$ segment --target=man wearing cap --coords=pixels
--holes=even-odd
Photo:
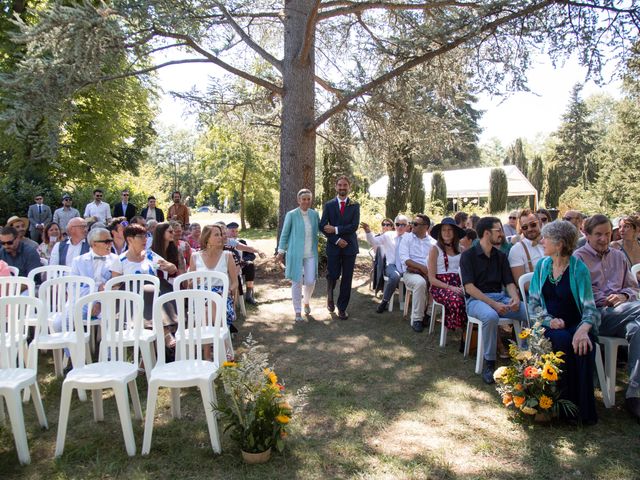
[[[39,194],[35,196],[35,203],[29,207],[27,216],[30,226],[29,230],[31,239],[38,243],[42,242],[42,234],[44,227],[52,221],[52,215],[50,207],[43,203],[43,196]]]
[[[8,227],[12,227],[16,230],[17,234],[17,241],[24,243],[32,247],[37,250],[39,244],[25,236],[27,230],[29,226],[29,220],[25,217],[21,217],[13,216],[8,219],[6,226]]]
[[[100,189],[95,189],[93,193],[94,197],[94,201],[86,205],[84,213],[85,218],[91,217],[95,217],[97,221],[98,221],[106,225],[111,218],[112,218],[109,204],[103,201],[104,192]]]
[[[247,245],[246,240],[238,238],[238,234],[239,224],[236,222],[232,222],[226,225],[227,229],[227,244],[232,247],[241,252],[243,264],[242,269],[242,275],[244,276],[246,284],[246,291],[245,300],[250,304],[257,305],[254,295],[255,265],[254,261],[257,255],[264,259],[265,254],[254,247]]]
[[[89,251],[89,245],[86,240],[86,237],[88,229],[86,220],[80,217],[76,217],[71,219],[67,225],[68,240],[56,243],[52,250],[49,265],[64,265],[71,266],[73,259]]]
[[[136,208],[133,204],[129,203],[129,195],[130,195],[128,190],[123,190],[121,193],[121,201],[114,206],[113,213],[113,218],[120,217],[125,217],[128,223],[136,213]]]
[[[66,232],[68,223],[71,219],[76,217],[80,217],[80,213],[77,209],[72,207],[72,197],[68,194],[64,194],[62,198],[62,207],[55,210],[53,217],[53,222],[58,224],[62,232]]]
[[[29,273],[33,269],[41,266],[40,258],[37,250],[23,241],[20,241],[17,230],[11,226],[7,226],[0,229],[0,258],[10,266],[18,268],[20,276],[26,277]]]

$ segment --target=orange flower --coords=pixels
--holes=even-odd
[[[539,375],[538,369],[532,366],[529,366],[524,369],[523,375],[524,373],[525,378],[528,378],[533,379],[538,377]]]
[[[510,404],[513,403],[513,397],[511,394],[507,393],[503,395],[502,400],[503,404],[506,406],[512,405]]]
[[[519,383],[514,386],[515,391],[516,390],[523,390],[523,388],[522,384]]]
[[[278,423],[285,424],[289,423],[290,419],[291,418],[285,415],[279,415],[275,417],[275,419]]]
[[[513,399],[513,401],[516,407],[520,408],[525,402],[525,397],[521,396],[514,396]]]
[[[541,409],[550,409],[553,404],[553,399],[545,395],[542,395],[539,399],[539,405]]]

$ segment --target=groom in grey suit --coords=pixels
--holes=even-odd
[[[50,207],[44,204],[42,195],[36,195],[35,200],[36,203],[29,207],[27,216],[29,221],[30,238],[40,244],[42,240],[42,233],[46,225],[52,221],[52,213]]]

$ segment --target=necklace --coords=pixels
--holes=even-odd
[[[558,285],[560,282],[562,278],[563,274],[566,270],[568,266],[568,262],[567,264],[563,266],[560,272],[557,276],[554,277],[553,266],[552,268],[552,272],[550,276],[548,278],[550,282],[554,285]]]

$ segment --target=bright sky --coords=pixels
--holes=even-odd
[[[513,143],[517,137],[532,139],[539,133],[548,134],[556,129],[567,106],[571,89],[575,84],[584,82],[585,70],[574,61],[568,61],[562,68],[554,69],[546,57],[540,57],[539,61],[528,74],[530,91],[514,94],[506,98],[491,98],[485,95],[480,96],[476,107],[485,111],[480,123],[483,130],[480,141],[484,143],[493,137],[498,138],[505,147]],[[205,64],[184,64],[164,68],[159,71],[160,84],[165,91],[188,91],[194,86],[202,91],[206,89],[209,75],[215,76],[217,72],[216,66]],[[160,121],[164,124],[179,127],[191,127],[196,123],[194,118],[185,117],[183,103],[167,94],[162,95]],[[585,84],[582,94],[583,99],[595,93],[606,92],[618,98],[619,83],[615,82],[600,88],[591,81]]]

